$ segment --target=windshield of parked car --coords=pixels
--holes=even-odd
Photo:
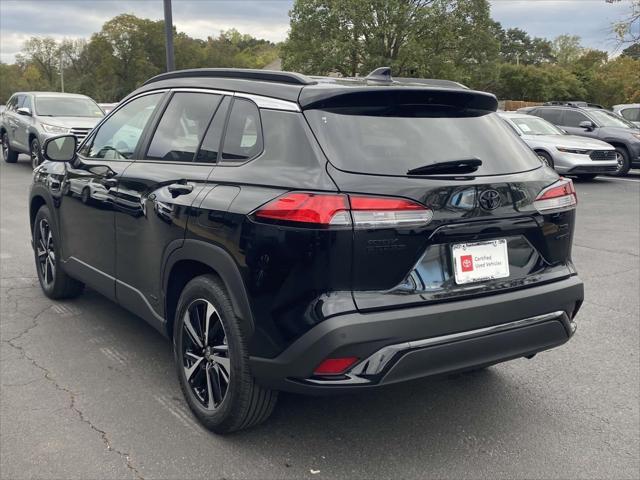
[[[541,165],[535,154],[524,144],[513,130],[495,113],[471,116],[455,110],[436,112],[421,111],[420,106],[412,106],[401,110],[384,107],[338,108],[327,110],[308,110],[305,114],[324,151],[333,165],[342,170],[362,173],[386,175],[406,175],[409,170],[437,163],[470,159],[479,159],[483,163],[473,175],[490,175],[519,172],[537,168]]]
[[[82,97],[42,96],[37,96],[35,100],[35,108],[37,115],[41,116],[64,117],[90,117],[95,118],[104,116],[103,112],[97,104],[91,99]]]
[[[604,110],[591,110],[589,113],[595,120],[599,126],[604,127],[614,127],[633,128],[637,128],[634,124],[615,114]]]
[[[531,116],[529,117],[508,117],[524,135],[562,135],[565,133],[550,122],[538,117]]]

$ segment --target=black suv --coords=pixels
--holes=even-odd
[[[618,168],[614,175],[625,175],[630,168],[640,168],[640,129],[632,123],[620,116],[602,108],[598,105],[588,104],[584,102],[570,102],[564,105],[560,105],[555,101],[553,106],[549,105],[540,106],[527,111],[527,114],[540,117],[564,129],[570,134],[594,138],[607,142],[615,148],[618,155]]]
[[[54,299],[77,296],[86,284],[143,318],[173,341],[178,374],[188,404],[203,424],[217,432],[233,431],[261,422],[272,412],[279,390],[311,394],[355,391],[441,373],[476,369],[514,358],[528,357],[566,342],[575,331],[574,318],[583,299],[583,286],[570,259],[577,198],[571,181],[557,177],[494,113],[498,104],[494,95],[417,80],[403,83],[381,75],[358,79],[311,78],[296,73],[207,69],[166,73],[151,79],[129,96],[95,128],[77,150],[73,135],[49,139],[44,147],[45,162],[35,170],[30,196],[30,217],[37,270],[44,293]]]

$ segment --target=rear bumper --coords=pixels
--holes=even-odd
[[[506,293],[426,306],[368,313],[355,313],[333,317],[315,327],[274,359],[251,357],[252,372],[260,384],[276,389],[311,394],[336,393],[370,388],[422,377],[458,371],[526,356],[561,345],[570,339],[575,329],[573,319],[583,299],[583,284],[576,275],[558,282]],[[361,360],[344,375],[332,377],[314,377],[313,370],[324,358],[355,356]]]

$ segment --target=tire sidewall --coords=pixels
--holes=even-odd
[[[538,156],[544,158],[546,163],[549,168],[554,169],[556,169],[555,168],[553,160],[549,154],[545,152],[541,151],[537,152],[536,152]]]
[[[173,333],[174,355],[179,381],[187,402],[194,413],[207,427],[215,430],[232,421],[239,406],[240,389],[242,385],[242,379],[247,368],[242,344],[240,340],[241,333],[228,297],[223,288],[214,280],[208,276],[198,277],[187,284],[180,297],[176,311]],[[212,303],[218,312],[226,334],[231,367],[230,381],[226,395],[221,405],[213,411],[205,408],[196,397],[186,379],[184,372],[182,355],[183,323],[183,317],[186,309],[196,299],[204,299]]]

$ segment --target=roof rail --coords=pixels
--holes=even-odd
[[[253,69],[215,68],[203,68],[201,69],[189,69],[167,72],[153,77],[147,80],[143,85],[170,79],[194,77],[200,77],[238,79],[253,80],[288,84],[299,85],[308,85],[317,83],[307,76],[298,73],[288,72]]]

